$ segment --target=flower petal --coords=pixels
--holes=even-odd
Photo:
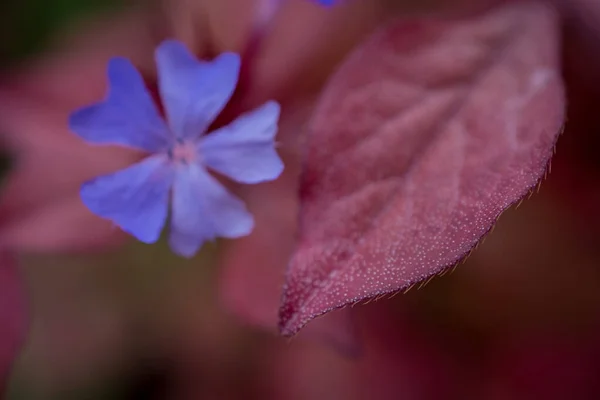
[[[316,0],[316,2],[322,5],[327,6],[332,6],[340,2],[339,0]]]
[[[80,194],[85,205],[94,213],[104,218],[111,220],[125,231],[131,234],[144,243],[152,243],[157,241],[159,237],[167,216],[168,199],[170,187],[173,182],[174,171],[169,165],[165,156],[152,156],[130,167],[109,175],[102,176],[83,184]]]
[[[281,173],[284,167],[283,163],[275,149],[274,138],[277,132],[277,123],[280,112],[280,107],[278,103],[270,101],[254,111],[243,115],[229,125],[222,128],[201,139],[198,146],[201,158],[206,165],[240,183],[257,183],[276,179]]]
[[[88,142],[99,144],[116,144],[141,149],[150,152],[157,152],[166,149],[170,142],[170,134],[149,93],[140,74],[127,59],[117,57],[110,60],[108,65],[109,93],[104,101],[80,109],[71,114],[69,124],[71,130]]]
[[[237,84],[240,66],[240,56],[234,53],[223,53],[210,62],[199,61],[189,52],[181,42],[170,40],[166,40],[156,50],[156,58],[158,69],[159,88],[161,96],[171,128],[179,138],[194,138],[205,132],[208,127],[222,110],[229,100],[233,93]]]
[[[242,201],[230,193],[213,177],[198,164],[183,167],[176,173],[173,189],[173,198],[170,245],[174,252],[185,257],[192,257],[206,240],[211,240],[219,237],[236,238],[248,235],[253,230],[254,220]]]

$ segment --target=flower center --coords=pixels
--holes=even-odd
[[[196,161],[198,156],[196,150],[195,143],[190,141],[186,141],[178,139],[176,143],[169,149],[168,153],[169,157],[173,162],[185,164],[187,165]]]

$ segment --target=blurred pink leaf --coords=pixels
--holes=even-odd
[[[396,292],[443,271],[465,257],[491,228],[502,211],[520,199],[536,186],[545,171],[564,118],[564,92],[559,72],[557,19],[552,9],[535,2],[504,5],[468,21],[397,21],[375,35],[349,58],[329,83],[313,117],[308,142],[306,165],[301,185],[300,239],[288,270],[280,316],[280,329],[285,336],[294,334],[315,316],[362,300]]]
[[[137,152],[123,148],[90,146],[67,129],[67,119],[72,110],[102,98],[106,89],[106,65],[109,58],[116,55],[127,56],[143,69],[150,70],[155,39],[149,34],[148,19],[142,10],[133,10],[121,15],[110,15],[110,21],[101,18],[96,21],[88,20],[85,29],[75,30],[64,38],[56,48],[29,64],[24,64],[14,71],[0,74],[0,141],[13,158],[14,164],[4,183],[0,199],[0,245],[17,251],[52,252],[99,250],[122,244],[127,236],[110,222],[94,215],[84,206],[79,197],[79,186],[90,178],[126,167],[141,157]]]
[[[6,387],[6,383],[11,367],[25,336],[27,324],[26,317],[26,306],[17,265],[13,259],[5,254],[0,255],[0,398]]]

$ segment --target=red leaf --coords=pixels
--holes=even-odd
[[[26,307],[18,269],[13,259],[4,254],[0,255],[0,399],[6,388],[6,382],[8,378],[12,364],[15,358],[24,338],[27,324],[26,317]]]
[[[347,60],[328,85],[312,119],[301,189],[302,206],[299,243],[288,270],[280,314],[280,329],[284,335],[293,335],[314,317],[340,307],[366,299],[399,291],[442,271],[464,258],[490,229],[502,211],[523,197],[537,185],[547,166],[564,119],[564,92],[559,72],[557,20],[553,10],[538,2],[505,5],[472,19],[459,21],[397,21],[376,34]]]

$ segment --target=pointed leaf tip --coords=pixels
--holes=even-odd
[[[293,335],[314,317],[358,301],[401,290],[442,271],[467,255],[492,226],[503,211],[535,187],[544,173],[564,119],[564,96],[558,61],[558,24],[553,10],[540,3],[518,3],[503,6],[473,18],[460,21],[395,22],[373,36],[348,59],[327,86],[312,120],[301,190],[300,241],[288,268],[280,313],[280,330],[285,335]]]

